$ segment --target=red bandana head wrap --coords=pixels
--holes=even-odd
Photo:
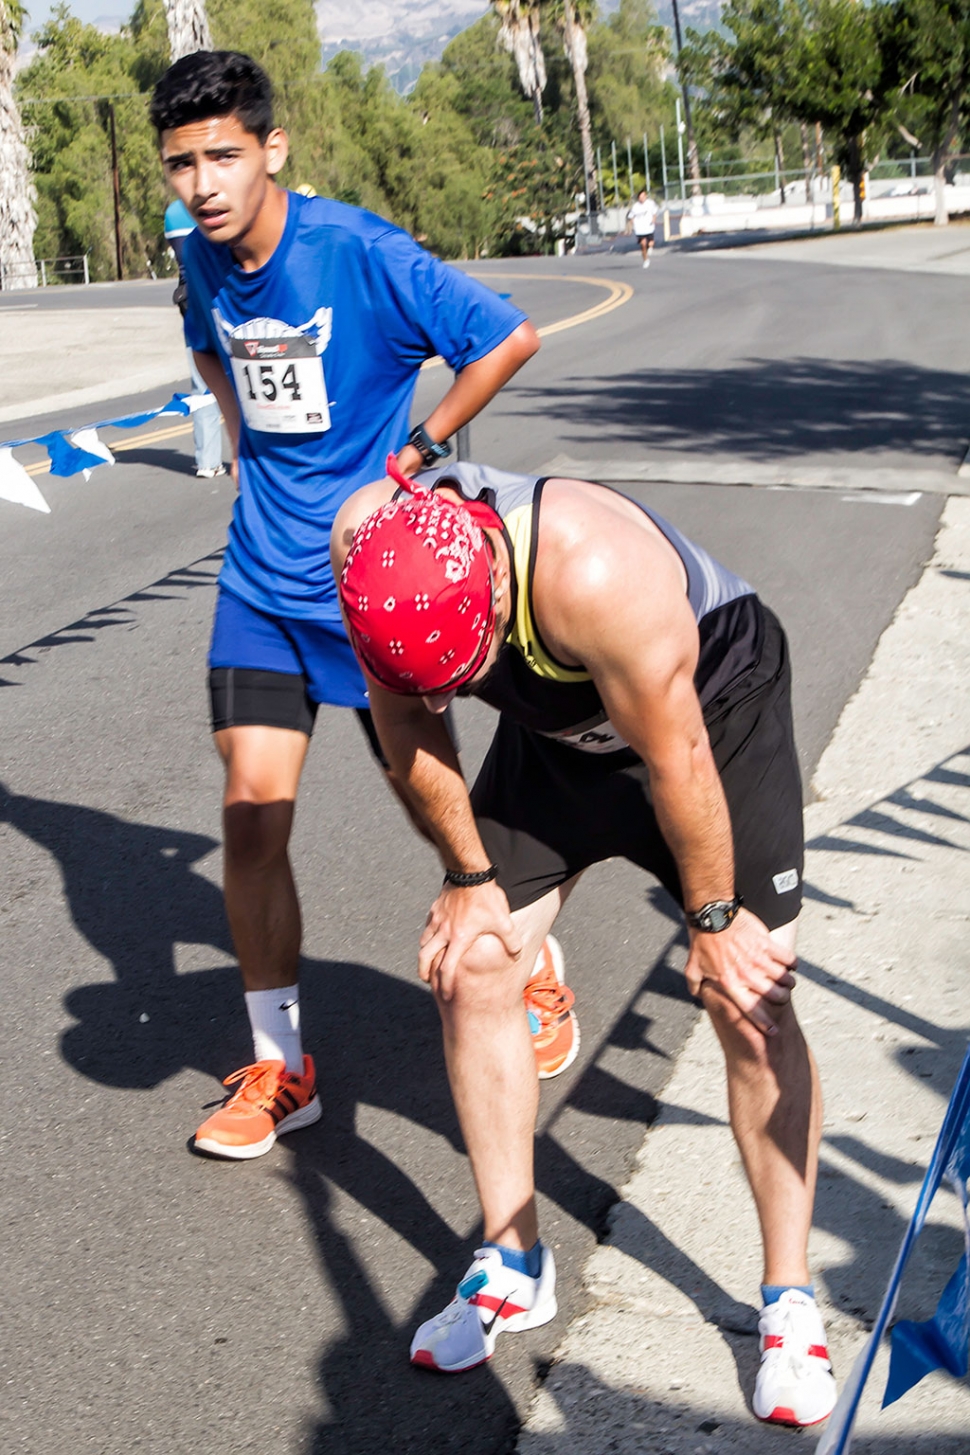
[[[474,676],[487,656],[494,630],[491,572],[485,534],[468,509],[399,476],[389,460],[389,472],[412,492],[386,504],[362,522],[355,534],[341,575],[340,594],[352,647],[370,674],[387,690],[401,694],[434,695],[454,690]],[[477,501],[472,507],[476,515],[484,513]],[[487,518],[500,525],[499,518],[489,511]]]

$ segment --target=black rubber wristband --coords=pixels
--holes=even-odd
[[[465,873],[457,871],[446,870],[443,883],[457,887],[477,887],[493,881],[497,878],[498,870],[497,866],[493,864],[487,870],[476,872]]]

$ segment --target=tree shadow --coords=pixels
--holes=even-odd
[[[798,455],[862,455],[895,451],[952,456],[957,465],[966,449],[966,420],[970,413],[970,378],[966,374],[924,368],[899,360],[832,361],[812,358],[751,360],[720,369],[647,369],[589,378],[579,374],[540,391],[523,386],[518,391],[524,413],[541,408],[544,415],[559,422],[558,437],[588,453],[591,432],[646,449],[676,451],[685,456],[727,452],[749,459],[771,461]]]

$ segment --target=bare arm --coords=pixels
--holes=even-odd
[[[433,439],[444,442],[478,414],[518,370],[540,348],[540,341],[531,323],[525,321],[497,346],[482,358],[468,365],[456,375],[452,386],[425,421],[426,428]],[[402,472],[409,476],[422,467],[422,460],[417,450],[407,445],[400,453],[399,462]]]
[[[215,353],[193,352],[193,358],[198,372],[218,402],[230,441],[233,454],[233,472],[235,477],[239,443],[240,420],[237,400],[231,384],[219,357]]]
[[[586,542],[585,553],[566,570],[559,561],[560,596],[556,635],[576,660],[584,661],[595,681],[611,721],[647,764],[657,821],[678,865],[685,907],[695,910],[712,900],[731,899],[735,892],[733,842],[730,817],[693,681],[699,646],[697,628],[676,569],[665,549],[613,531],[610,537]],[[771,939],[761,921],[743,909],[729,928],[717,934],[691,931],[691,950],[685,973],[694,994],[706,979],[720,986],[751,1022],[767,1035],[776,1033],[771,1008],[790,999],[790,956]]]
[[[369,701],[379,739],[392,770],[435,843],[445,868],[473,874],[489,867],[489,860],[476,826],[468,791],[442,716],[429,712],[421,700],[389,694],[368,678]],[[445,884],[431,907],[419,951],[419,973],[447,1000],[451,996],[455,969],[469,946],[482,934],[496,935],[512,960],[520,950],[505,894],[494,881],[468,889]]]

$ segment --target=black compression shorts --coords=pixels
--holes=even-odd
[[[594,863],[621,855],[652,873],[682,903],[678,871],[651,806],[647,766],[630,750],[604,755],[584,753],[518,726],[503,715],[471,796],[481,836],[513,911],[532,903]],[[789,656],[784,632],[774,615],[765,609],[765,641],[758,665],[705,710],[705,721],[730,812],[734,842],[736,888],[749,909],[772,930],[793,920],[800,912],[803,860],[802,793],[791,719]]]
[[[306,678],[302,673],[285,673],[247,668],[221,667],[208,671],[212,732],[235,726],[267,726],[297,731],[311,737],[319,705],[309,697]],[[388,766],[380,746],[369,709],[354,709],[375,757],[384,769]]]

